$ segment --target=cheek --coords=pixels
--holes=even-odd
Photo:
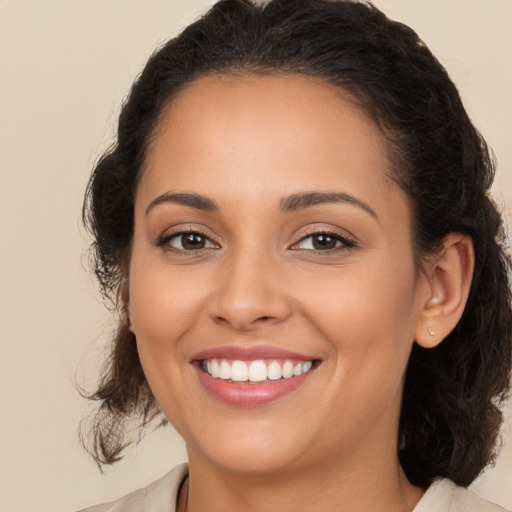
[[[367,395],[371,393],[389,394],[400,386],[414,338],[414,330],[416,315],[416,279],[412,262],[395,261],[393,257],[382,257],[379,262],[372,265],[355,265],[351,268],[339,269],[336,277],[322,279],[322,286],[316,286],[303,293],[305,304],[304,310],[328,344],[333,356],[329,361],[337,367],[333,370],[346,382],[350,382],[359,390],[356,395]]]
[[[179,397],[185,394],[183,372],[189,365],[183,336],[192,329],[204,307],[203,287],[193,286],[182,272],[170,272],[168,266],[144,254],[141,249],[139,254],[135,247],[130,267],[129,300],[129,308],[135,332],[138,352],[144,372],[155,397],[170,420],[176,425],[175,415],[179,418],[183,414]]]
[[[358,338],[367,337],[370,332],[379,333],[379,338],[394,338],[398,335],[412,335],[413,330],[416,295],[415,275],[412,265],[400,265],[391,258],[388,262],[384,261],[373,265],[355,265],[351,268],[335,269],[334,275],[327,275],[315,280],[314,285],[306,287],[302,292],[303,298],[312,319],[316,319],[318,324],[329,331],[333,337],[350,335]],[[370,343],[378,340],[374,338],[366,340]]]
[[[131,265],[129,295],[130,311],[137,336],[144,341],[157,344],[162,342],[165,346],[172,345],[174,341],[180,337],[181,333],[194,323],[204,308],[205,292],[209,286],[196,286],[196,282],[191,282],[189,273],[177,271],[171,272],[165,264],[148,261],[134,254]]]

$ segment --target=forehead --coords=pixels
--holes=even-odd
[[[149,149],[140,185],[141,192],[150,197],[166,192],[191,188],[208,195],[251,198],[256,195],[270,197],[296,191],[341,188],[345,192],[363,195],[370,201],[382,198],[397,186],[388,176],[389,164],[385,139],[377,126],[346,92],[321,80],[300,75],[211,75],[194,81],[176,96],[163,111]]]

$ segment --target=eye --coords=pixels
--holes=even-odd
[[[205,249],[214,249],[218,247],[212,240],[201,232],[193,231],[189,231],[185,232],[181,232],[166,236],[159,241],[158,246],[167,247],[180,251],[197,251]]]
[[[291,248],[295,250],[328,251],[345,248],[352,248],[355,244],[346,238],[336,233],[326,232],[316,232],[304,237],[296,244]]]

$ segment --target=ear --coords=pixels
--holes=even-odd
[[[131,310],[131,306],[129,298],[129,286],[128,282],[125,278],[121,287],[121,291],[120,295],[123,306],[123,310],[128,326],[130,332],[135,335],[135,329],[133,324]]]
[[[126,312],[128,324],[128,327],[130,332],[135,335],[135,330],[130,312],[130,310],[128,306],[127,307]]]
[[[445,238],[441,250],[425,263],[426,292],[424,295],[422,308],[415,332],[415,342],[424,348],[432,348],[436,346],[455,328],[463,313],[469,293],[473,276],[474,262],[474,250],[471,238],[457,233],[452,233]]]

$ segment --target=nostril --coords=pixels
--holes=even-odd
[[[259,287],[249,286],[239,287],[231,281],[230,286],[220,289],[219,293],[214,295],[208,305],[208,313],[211,319],[220,324],[229,324],[238,329],[243,330],[252,329],[259,325],[269,325],[274,322],[278,322],[287,318],[290,313],[290,306],[283,293],[273,290],[267,291]],[[237,285],[242,285],[239,279]]]
[[[229,318],[221,315],[214,316],[216,321],[223,324],[231,324],[237,329],[243,330],[250,329],[255,326],[261,323],[268,323],[272,321],[275,317],[271,315],[265,315],[259,316],[253,319],[242,319],[234,317]]]

